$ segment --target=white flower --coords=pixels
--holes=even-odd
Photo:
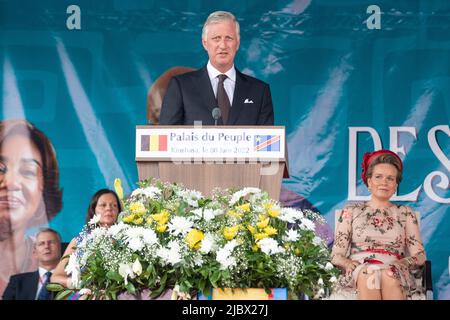
[[[299,239],[299,235],[297,231],[292,229],[290,229],[286,231],[285,241],[290,241],[294,242],[298,240]]]
[[[234,238],[233,240],[228,242],[225,246],[217,251],[216,255],[216,259],[221,265],[221,269],[223,270],[227,269],[236,265],[236,260],[235,258],[231,256],[232,252],[237,245],[238,245],[236,240]]]
[[[135,276],[133,272],[132,267],[130,264],[120,263],[119,266],[119,271],[118,269],[119,274],[123,277],[125,285],[129,284],[128,283],[128,278],[132,279],[136,277]]]
[[[76,254],[74,253],[73,253],[69,256],[69,260],[65,268],[65,272],[69,275],[75,270],[80,268],[79,267],[78,262],[76,258]]]
[[[213,235],[209,233],[207,233],[203,239],[201,243],[200,253],[207,254],[215,247],[215,241]]]
[[[202,208],[198,208],[193,210],[192,209],[191,213],[194,214],[197,219],[195,220],[200,219],[201,219],[203,215],[203,210]]]
[[[182,235],[186,235],[192,228],[194,224],[189,218],[187,218],[179,216],[174,216],[171,220],[168,225],[169,232],[176,236],[177,235],[181,234]]]
[[[77,288],[79,287],[80,281],[80,267],[77,260],[76,255],[77,254],[73,253],[69,256],[69,260],[65,268],[65,272],[69,275],[71,275],[71,283],[72,287]]]
[[[145,244],[150,245],[154,245],[152,244],[158,243],[158,239],[156,233],[151,229],[145,229],[143,232],[143,239],[145,243]]]
[[[203,217],[205,221],[209,222],[209,221],[214,219],[217,216],[223,214],[223,211],[219,209],[214,210],[212,209],[205,209],[203,212]]]
[[[139,238],[143,236],[143,234],[144,228],[140,227],[130,227],[126,230],[125,234],[128,239]]]
[[[324,269],[328,271],[333,269],[334,268],[333,264],[332,264],[329,262],[327,262],[324,268]]]
[[[91,235],[93,239],[96,239],[102,237],[107,234],[107,229],[103,227],[97,227],[91,231]]]
[[[195,190],[189,190],[185,189],[187,190],[181,190],[177,191],[177,195],[182,198],[183,198],[184,201],[188,202],[189,205],[193,207],[198,207],[198,200],[199,200],[203,198],[203,195],[199,192]]]
[[[299,220],[303,219],[304,216],[302,212],[293,208],[283,208],[282,207],[280,216],[278,218],[283,221],[289,222],[290,223],[294,223]]]
[[[90,225],[94,225],[97,224],[100,220],[100,215],[96,214],[90,219],[91,220],[87,223]]]
[[[323,296],[325,293],[324,289],[322,288],[320,288],[315,296],[315,298],[319,298]]]
[[[278,246],[278,242],[275,240],[271,238],[265,238],[258,241],[259,246],[260,244],[261,251],[269,255],[274,254],[280,253],[284,252],[284,249],[282,247]]]
[[[136,259],[132,266],[132,270],[135,274],[139,276],[140,274],[141,276],[142,270],[142,266],[138,258],[136,258]]]
[[[322,278],[319,278],[318,283],[319,286],[323,286],[324,283]]]
[[[164,247],[158,249],[156,253],[165,263],[171,264],[173,265],[181,261],[182,261],[182,257],[180,253],[181,248],[179,244],[174,241],[172,241],[168,244],[168,248],[164,248]]]
[[[329,281],[332,283],[335,283],[337,280],[338,279],[334,276],[332,276]]]
[[[117,224],[111,226],[108,230],[108,234],[115,238],[119,233],[123,230],[128,228],[128,225],[123,223],[122,221]]]
[[[306,229],[307,230],[314,231],[315,229],[315,223],[308,219],[304,218],[302,220],[301,218],[301,223],[299,227],[304,230]]]
[[[320,237],[316,236],[315,236],[312,241],[313,244],[317,246],[323,245],[323,241]]]
[[[135,251],[139,251],[144,247],[144,243],[143,242],[140,238],[136,237],[128,240],[128,246],[131,250]]]
[[[79,293],[81,296],[84,295],[91,295],[92,293],[93,292],[89,289],[87,288],[84,288],[80,289]]]
[[[149,187],[143,188],[139,188],[133,191],[131,195],[131,197],[135,197],[139,195],[144,195],[148,198],[154,198],[158,197],[161,193],[161,191],[160,189],[156,187],[151,186]]]
[[[235,192],[232,196],[230,202],[231,207],[243,197],[247,196],[249,194],[254,194],[261,193],[261,189],[257,188],[253,188],[251,187],[249,188],[245,188],[239,191]]]

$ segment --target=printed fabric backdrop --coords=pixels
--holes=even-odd
[[[126,193],[135,188],[138,177],[134,158],[135,126],[147,123],[147,92],[156,79],[173,66],[200,68],[207,62],[207,55],[201,45],[201,28],[208,14],[216,10],[232,11],[241,24],[241,46],[235,62],[237,69],[270,83],[275,111],[275,124],[286,126],[291,178],[284,181],[284,203],[314,206],[329,221],[330,233],[334,228],[334,212],[350,200],[366,200],[368,193],[360,178],[360,163],[364,152],[384,147],[399,153],[404,162],[404,177],[396,200],[405,201],[421,213],[421,228],[428,259],[432,266],[435,299],[450,299],[449,263],[450,249],[450,191],[449,186],[450,156],[450,4],[447,0],[423,1],[298,0],[192,1],[151,0],[145,1],[106,0],[88,1],[24,1],[0,0],[0,119],[25,118],[48,136],[56,151],[63,191],[63,208],[49,224],[60,232],[66,242],[78,233],[84,222],[89,199],[96,190],[105,187],[113,188],[114,178],[121,177]]]

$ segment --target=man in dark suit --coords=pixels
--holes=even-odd
[[[39,269],[37,271],[18,274],[11,276],[7,287],[4,292],[3,297],[4,300],[49,300],[53,298],[53,296],[45,287],[49,282],[51,274],[56,267],[61,257],[61,240],[59,234],[54,230],[49,228],[45,228],[40,230],[36,236],[36,240],[34,253],[37,257],[39,265]]]
[[[272,100],[269,85],[257,79],[239,72],[234,66],[234,59],[240,43],[239,25],[235,17],[230,12],[216,11],[209,16],[204,25],[202,35],[202,43],[209,56],[209,60],[206,66],[199,70],[176,76],[172,78],[163,101],[159,120],[159,124],[172,125],[179,124],[192,125],[199,121],[204,125],[224,124],[229,125],[273,125],[274,119]]]

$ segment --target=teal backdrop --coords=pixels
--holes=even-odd
[[[135,125],[146,124],[146,101],[149,88],[162,73],[173,66],[202,67],[207,61],[207,55],[201,45],[201,28],[208,14],[216,10],[229,10],[237,16],[241,26],[241,46],[235,62],[238,69],[270,83],[275,110],[275,125],[286,125],[291,179],[284,181],[284,186],[310,202],[325,216],[332,230],[334,226],[334,211],[350,200],[364,200],[368,193],[359,176],[363,152],[385,147],[398,152],[404,161],[405,169],[397,200],[405,201],[421,213],[421,228],[428,259],[432,261],[435,299],[450,299],[449,263],[450,249],[450,159],[450,2],[446,0],[422,1],[309,0],[177,1],[159,0],[137,1],[100,0],[92,1],[31,1],[0,0],[0,119],[26,118],[49,136],[55,148],[60,168],[60,181],[64,190],[62,211],[50,223],[68,242],[81,229],[90,197],[98,188],[113,187],[114,178],[121,177],[126,193],[136,187],[137,171],[134,159]]]

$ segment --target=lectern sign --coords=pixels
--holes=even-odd
[[[241,127],[237,128],[233,127],[193,127],[145,126],[137,126],[136,135],[136,160],[156,158],[161,159],[183,159],[192,158],[215,159],[264,159],[269,160],[284,159],[285,151],[285,131],[284,127]]]

